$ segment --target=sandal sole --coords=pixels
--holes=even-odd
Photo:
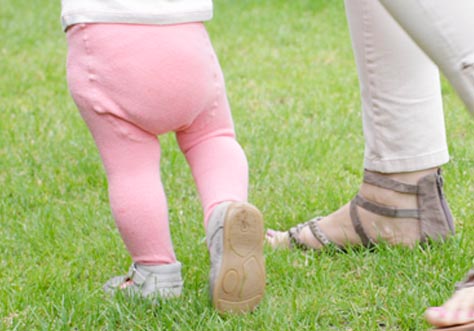
[[[474,322],[471,322],[466,324],[448,327],[438,328],[430,329],[430,331],[474,331]]]
[[[222,313],[243,313],[251,311],[259,304],[263,297],[265,289],[265,268],[263,252],[264,236],[264,230],[263,217],[259,210],[249,204],[241,203],[232,203],[225,214],[223,233],[223,250],[220,270],[216,278],[212,298],[215,308]]]

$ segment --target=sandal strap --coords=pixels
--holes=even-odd
[[[332,244],[331,240],[324,234],[317,223],[323,218],[321,217],[316,217],[308,222],[308,225],[314,237],[324,246],[326,246]]]
[[[362,242],[365,247],[369,247],[375,244],[373,240],[368,236],[364,229],[360,219],[357,207],[360,207],[370,212],[383,216],[391,217],[396,218],[414,218],[419,219],[420,213],[418,209],[401,209],[392,207],[388,207],[368,200],[363,197],[359,194],[357,194],[350,204],[350,215],[353,226],[356,232],[359,236]]]
[[[384,216],[396,218],[420,218],[420,213],[418,209],[400,209],[398,208],[385,206],[372,201],[370,201],[362,197],[361,195],[357,194],[353,201],[356,205],[366,210],[379,215]]]
[[[418,193],[418,185],[413,185],[400,182],[373,172],[364,171],[364,176],[363,180],[365,183],[373,185],[382,188],[387,189],[401,193],[405,193],[416,194]]]
[[[308,222],[304,222],[306,223],[301,223],[294,227],[290,228],[290,230],[288,230],[288,234],[290,241],[290,248],[295,247],[304,250],[308,248],[306,244],[299,239],[299,235],[303,227],[307,225]]]
[[[374,245],[374,243],[371,238],[367,235],[364,229],[360,220],[358,211],[357,210],[356,198],[353,199],[350,204],[350,217],[354,228],[356,232],[359,236],[363,245],[366,247],[369,247]]]
[[[344,249],[344,247],[337,244],[331,241],[324,233],[319,227],[318,222],[324,217],[317,217],[311,220],[304,223],[299,224],[288,231],[289,236],[290,240],[290,245],[297,247],[301,249],[308,249],[308,245],[303,242],[299,237],[301,230],[306,226],[308,226],[314,238],[318,240],[322,246],[328,246],[333,247],[339,249]]]
[[[474,269],[471,269],[468,273],[464,280],[460,282],[456,283],[455,288],[456,286],[456,290],[460,290],[464,288],[470,287],[474,287]]]
[[[126,280],[132,280],[134,284],[138,285],[142,285],[146,281],[147,275],[145,275],[141,272],[138,269],[135,263],[133,263],[130,268],[126,277]]]

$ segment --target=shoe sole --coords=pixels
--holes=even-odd
[[[473,331],[474,329],[474,322],[471,322],[466,324],[449,327],[439,328],[430,329],[430,331]]]
[[[224,219],[223,236],[223,250],[220,270],[215,280],[212,300],[215,307],[220,313],[244,313],[254,310],[263,298],[265,287],[265,268],[263,252],[264,236],[264,230],[263,217],[259,210],[251,205],[243,203],[232,203],[228,208]]]

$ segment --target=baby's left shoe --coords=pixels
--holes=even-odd
[[[183,287],[183,283],[181,273],[181,263],[177,262],[172,264],[152,266],[141,265],[136,263],[132,264],[127,275],[123,276],[117,276],[109,280],[103,287],[105,292],[113,295],[119,291],[127,295],[147,298],[149,297],[170,298],[180,296]]]
[[[257,208],[250,204],[243,202],[224,202],[215,207],[210,217],[207,225],[206,234],[211,263],[210,278],[210,292],[212,303],[219,313],[244,313],[254,310],[263,298],[265,286],[265,269],[263,252],[264,232],[263,216]]]

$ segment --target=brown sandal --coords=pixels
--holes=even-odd
[[[431,329],[431,331],[474,331],[474,322],[473,322],[465,324],[448,327],[446,327]]]
[[[368,247],[373,246],[376,242],[376,240],[368,236],[361,222],[357,208],[358,207],[379,215],[396,218],[413,218],[418,219],[421,235],[420,242],[435,241],[445,240],[450,235],[455,233],[453,219],[452,215],[443,192],[443,181],[440,170],[436,173],[427,175],[421,178],[416,185],[406,184],[384,176],[371,172],[365,171],[363,181],[368,184],[401,193],[417,195],[418,209],[402,209],[384,206],[366,199],[359,194],[350,202],[350,215],[354,229],[360,238],[363,246]],[[299,239],[299,234],[304,227],[308,225],[314,237],[324,246],[331,245],[343,250],[344,247],[333,242],[323,233],[318,224],[322,217],[318,217],[306,222],[298,225],[290,229],[288,233],[290,240],[290,247],[295,246],[301,248],[310,248]]]

